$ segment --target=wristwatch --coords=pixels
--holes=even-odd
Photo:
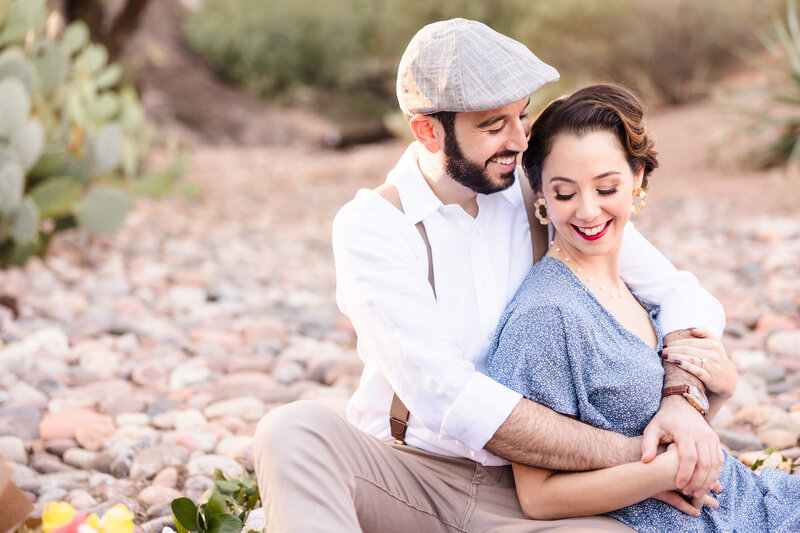
[[[696,386],[685,384],[683,385],[665,387],[662,391],[662,398],[667,396],[681,394],[689,403],[689,404],[704,416],[708,415],[709,404],[707,398],[704,393],[699,390]]]

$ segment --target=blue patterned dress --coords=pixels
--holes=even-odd
[[[545,257],[534,266],[501,318],[489,356],[487,373],[492,378],[527,397],[560,413],[574,417],[590,425],[632,436],[640,435],[659,408],[663,378],[662,362],[655,350],[623,326],[599,302],[565,264],[555,258]],[[719,510],[704,506],[700,517],[691,517],[658,500],[650,499],[607,514],[640,532],[800,532],[800,476],[791,476],[773,468],[765,468],[759,477],[737,460],[726,454],[720,480],[724,491],[718,495]],[[658,312],[657,306],[644,304],[654,322]],[[660,350],[662,334],[658,331]]]

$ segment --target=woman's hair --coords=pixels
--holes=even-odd
[[[646,188],[649,174],[658,166],[657,155],[654,149],[654,142],[646,133],[643,121],[643,108],[636,96],[621,86],[610,84],[600,84],[589,86],[551,102],[541,113],[533,124],[527,150],[523,154],[522,163],[534,192],[542,189],[542,168],[544,160],[549,155],[555,137],[561,133],[579,136],[596,131],[607,131],[615,135],[632,171],[637,174],[644,167],[642,188]]]

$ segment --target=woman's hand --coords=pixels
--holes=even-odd
[[[721,342],[703,327],[689,330],[693,336],[673,341],[663,348],[662,357],[665,361],[675,364],[694,375],[703,382],[708,392],[714,392],[726,400],[734,394],[738,379],[737,371],[727,354]]]
[[[674,507],[685,514],[692,516],[699,516],[701,508],[705,505],[710,506],[715,509],[719,506],[718,501],[708,493],[705,493],[701,496],[693,498],[683,494],[678,490],[668,490],[658,494],[653,497],[666,503]],[[678,448],[674,443],[668,446],[665,452],[661,453],[654,459],[653,464],[655,467],[661,466],[670,480],[674,480],[679,465]],[[715,492],[721,492],[721,487],[718,481],[712,488]]]

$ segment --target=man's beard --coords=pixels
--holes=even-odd
[[[499,176],[499,183],[493,183],[485,168],[466,159],[453,132],[445,137],[444,153],[445,157],[445,169],[448,175],[458,183],[480,194],[490,194],[507,189],[514,183],[514,171]],[[515,152],[504,152],[498,156],[516,156]]]

